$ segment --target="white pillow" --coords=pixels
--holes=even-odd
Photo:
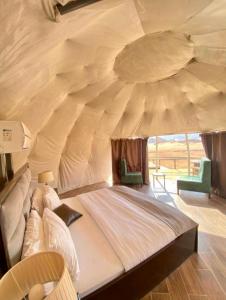
[[[45,239],[45,243],[46,249],[51,251],[55,251],[61,254],[64,258],[66,262],[67,267],[73,281],[75,281],[78,277],[79,272],[79,268],[77,256],[73,241],[69,230],[65,223],[53,212],[46,208],[44,209],[43,218],[44,231]]]
[[[27,221],[24,239],[22,254],[22,259],[23,259],[32,255],[38,252],[45,251],[44,233],[43,224],[42,218],[41,218],[36,210],[31,210],[29,217]]]
[[[43,197],[43,192],[40,188],[36,187],[33,193],[32,198],[31,205],[32,209],[34,209],[38,212],[40,216],[42,216],[44,208]]]
[[[44,203],[44,207],[49,208],[47,209],[53,210],[62,204],[61,199],[60,201],[59,197],[53,188],[49,186],[45,186],[45,190],[43,199]]]

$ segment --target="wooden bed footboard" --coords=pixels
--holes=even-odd
[[[83,300],[137,300],[141,298],[149,292],[178,267],[191,255],[195,252],[197,252],[198,244],[198,226],[181,235],[175,240],[146,260],[129,271],[123,274],[109,283],[90,294],[80,299]]]

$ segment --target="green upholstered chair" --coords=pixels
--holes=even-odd
[[[211,185],[211,161],[207,158],[202,158],[200,162],[200,168],[198,176],[186,176],[180,177],[177,181],[177,192],[179,195],[179,190],[183,190],[199,192],[208,193],[210,199]]]
[[[127,163],[125,159],[122,159],[120,162],[120,180],[121,184],[125,184],[125,185],[129,184],[134,185],[142,185],[143,183],[142,173],[140,172],[128,172],[127,167]]]

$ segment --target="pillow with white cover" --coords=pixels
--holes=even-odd
[[[73,241],[69,230],[64,222],[53,212],[45,207],[43,215],[43,220],[45,240],[45,245],[47,250],[51,251],[55,251],[61,254],[64,258],[72,280],[75,282],[78,277],[79,272],[79,268],[77,256]]]
[[[37,186],[34,190],[32,197],[31,206],[32,209],[36,210],[39,214],[41,216],[42,216],[44,208],[43,197],[43,191],[38,187]]]
[[[61,199],[60,201],[59,197],[56,192],[53,188],[49,186],[45,186],[44,190],[45,188],[43,199],[44,203],[44,207],[49,209],[52,210],[53,210],[62,204]]]
[[[44,232],[42,219],[36,210],[31,210],[30,214],[27,221],[24,239],[22,254],[22,259],[23,259],[32,255],[38,252],[45,251]]]

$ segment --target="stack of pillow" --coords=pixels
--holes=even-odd
[[[79,268],[77,256],[73,241],[68,226],[83,215],[75,211],[66,205],[62,203],[54,189],[49,186],[45,186],[42,190],[38,186],[34,191],[32,197],[31,211],[27,221],[27,225],[25,233],[23,249],[22,255],[22,259],[41,251],[55,251],[61,254],[65,260],[73,282],[75,282],[78,277],[79,272]]]

